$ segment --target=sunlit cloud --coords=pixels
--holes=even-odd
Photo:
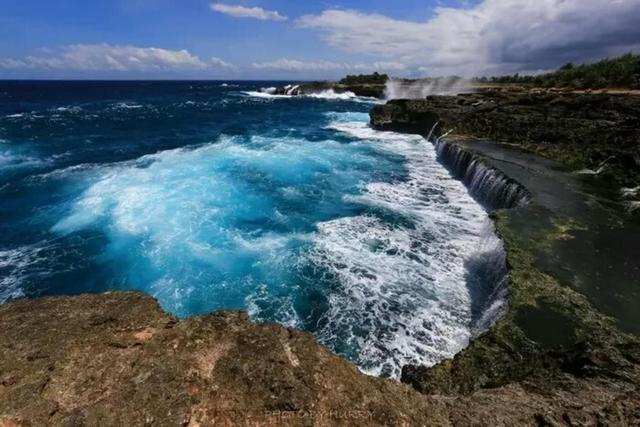
[[[332,71],[396,71],[406,69],[403,64],[391,62],[377,62],[369,64],[361,63],[354,64],[333,62],[329,61],[308,61],[308,62],[291,59],[282,58],[277,60],[259,63],[253,63],[252,67],[258,69],[294,72],[309,72]]]
[[[280,14],[279,12],[275,11],[266,10],[260,7],[246,7],[238,5],[231,5],[220,3],[212,3],[210,6],[211,10],[234,17],[241,18],[252,18],[260,20],[285,21],[289,18]]]
[[[640,39],[640,0],[484,0],[475,6],[464,8],[437,7],[434,16],[425,22],[413,22],[394,19],[381,15],[349,10],[328,9],[317,15],[306,15],[296,21],[298,27],[318,31],[327,43],[341,50],[356,54],[368,54],[386,58],[403,64],[409,68],[432,74],[453,74],[472,75],[485,72],[504,72],[547,69],[569,61],[586,61],[635,49]]]
[[[141,47],[104,44],[77,44],[62,47],[58,49],[46,50],[38,55],[32,55],[21,58],[0,58],[0,69],[17,70],[23,69],[32,70],[114,71],[135,71],[139,72],[204,70],[217,69],[235,69],[235,66],[218,58],[214,57],[207,61],[202,59],[186,50],[173,50],[151,47]]]

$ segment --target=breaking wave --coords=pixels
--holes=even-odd
[[[372,374],[397,376],[405,363],[431,365],[460,351],[477,332],[485,330],[502,312],[506,301],[506,268],[502,246],[485,211],[471,198],[463,184],[449,175],[439,162],[434,148],[419,136],[374,131],[363,121],[350,121],[356,117],[346,113],[346,120],[333,122],[330,127],[374,144],[378,149],[401,155],[406,159],[407,179],[392,183],[372,183],[365,186],[361,194],[348,197],[354,202],[372,206],[403,220],[391,223],[368,215],[335,220],[321,225],[314,255],[325,265],[330,266],[340,279],[341,287],[332,298],[326,326],[317,334],[323,342],[343,341],[346,346],[355,345],[359,350],[359,365]]]
[[[132,161],[93,169],[90,187],[74,202],[68,214],[51,228],[59,236],[97,227],[112,241],[103,257],[114,265],[124,266],[122,280],[157,297],[164,307],[181,316],[220,308],[248,308],[255,319],[274,321],[312,331],[323,343],[352,360],[367,373],[398,378],[402,366],[408,363],[431,365],[462,350],[476,331],[489,325],[504,304],[504,297],[496,297],[500,282],[479,290],[468,287],[482,268],[469,266],[487,258],[500,259],[501,247],[485,212],[468,194],[463,184],[453,178],[438,162],[434,148],[420,137],[369,130],[365,113],[331,113],[329,128],[351,136],[352,142],[346,145],[328,139],[317,145],[303,139],[252,137],[248,142],[231,136],[203,146],[161,152]],[[364,175],[376,167],[378,156],[401,160],[405,170],[393,180],[375,181]],[[314,217],[311,211],[333,209],[344,203],[337,218]],[[315,180],[322,176],[327,188],[340,189],[336,194],[325,193]],[[306,300],[316,292],[317,304],[308,307]],[[269,232],[250,225],[272,223]],[[351,205],[362,214],[345,215]],[[487,306],[493,305],[493,313],[485,319]]]
[[[259,91],[243,91],[242,93],[251,97],[267,99],[276,99],[305,98],[328,100],[349,101],[353,101],[363,103],[374,103],[381,102],[377,99],[368,97],[360,97],[349,91],[343,92],[337,92],[333,89],[329,89],[318,92],[302,93],[298,91],[298,86],[285,86],[283,89],[284,93],[276,92],[277,88],[273,87],[263,88]]]
[[[254,101],[216,85],[171,83],[121,83],[122,97],[113,97],[113,83],[91,83],[102,95],[92,98],[79,83],[65,84],[59,89],[63,98],[37,103],[21,118],[4,118],[15,110],[2,110],[3,139],[1,146],[0,301],[44,295],[138,289],[156,297],[164,308],[181,317],[227,309],[246,309],[257,322],[277,322],[309,331],[328,347],[357,364],[364,372],[398,378],[402,366],[409,363],[431,365],[458,352],[477,334],[489,327],[506,305],[504,254],[486,212],[464,186],[465,176],[486,176],[464,156],[448,149],[441,153],[419,136],[374,131],[368,127],[368,101],[348,93],[323,92],[276,105]],[[289,96],[258,91],[261,83],[241,85],[262,97]],[[502,178],[494,176],[479,183],[479,189]],[[24,130],[40,137],[25,141]],[[459,164],[449,172],[441,163]]]

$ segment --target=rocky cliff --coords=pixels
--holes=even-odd
[[[486,89],[476,93],[453,96],[433,96],[418,100],[393,100],[384,105],[376,106],[371,112],[372,125],[379,129],[397,130],[428,134],[435,123],[439,122],[437,132],[443,133],[452,130],[459,135],[470,135],[516,144],[528,150],[563,163],[574,170],[587,169],[623,186],[638,186],[640,182],[640,96],[542,91],[514,91]]]
[[[637,243],[640,239],[640,227],[627,213],[611,186],[638,185],[638,123],[640,101],[638,97],[565,93],[514,93],[490,91],[471,95],[432,97],[422,100],[399,100],[375,107],[371,112],[371,124],[377,129],[412,132],[435,137],[448,135],[436,143],[440,159],[454,175],[466,182],[479,201],[510,181],[478,175],[478,170],[495,169],[497,177],[504,175],[528,192],[528,203],[512,209],[493,212],[493,217],[507,253],[510,295],[508,312],[486,333],[453,358],[434,367],[406,366],[401,379],[426,394],[478,394],[480,390],[493,389],[519,383],[538,396],[562,391],[577,396],[575,379],[596,378],[607,389],[638,385],[626,369],[637,364],[640,294],[640,266],[637,261]],[[577,420],[567,413],[559,419],[543,416],[537,418],[539,425],[596,425],[600,422],[585,415],[580,396],[577,403],[584,418]],[[629,395],[625,405],[630,411],[618,421],[622,426],[639,423],[640,399]],[[586,167],[597,167],[598,173],[574,173]],[[557,159],[560,163],[539,157],[536,152]]]

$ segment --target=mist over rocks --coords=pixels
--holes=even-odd
[[[337,94],[351,94],[358,97],[374,98],[383,100],[402,99],[422,99],[434,95],[454,95],[473,92],[477,89],[472,81],[455,76],[447,77],[415,79],[407,79],[385,78],[383,82],[378,79],[368,82],[366,78],[350,80],[346,78],[336,82],[322,81],[287,85],[279,87],[263,88],[264,93],[283,96],[295,96],[310,95],[331,92]]]
[[[386,100],[399,99],[423,99],[429,96],[438,95],[456,95],[464,93],[473,93],[476,89],[471,80],[465,79],[455,76],[448,77],[415,79],[391,79],[386,82],[384,96]]]

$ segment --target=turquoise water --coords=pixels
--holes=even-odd
[[[372,131],[367,124],[372,101],[348,96],[280,97],[259,93],[262,82],[4,82],[0,88],[0,301],[46,295],[137,289],[155,296],[164,308],[182,317],[224,309],[246,309],[256,321],[276,322],[310,331],[322,342],[371,373],[396,377],[403,363],[434,363],[464,347],[491,305],[502,304],[479,264],[493,257],[499,245],[484,211],[438,162],[433,147],[417,136]]]

